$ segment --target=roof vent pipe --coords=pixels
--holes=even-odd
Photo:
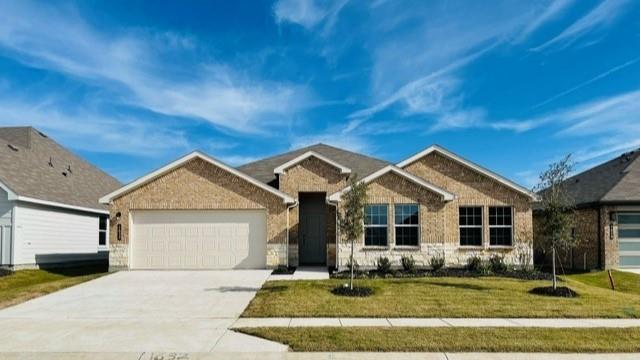
[[[19,149],[15,146],[11,144],[6,145],[12,150],[14,151],[18,151]]]

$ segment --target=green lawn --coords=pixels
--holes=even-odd
[[[531,288],[550,285],[549,281],[532,281],[493,277],[471,278],[437,278],[373,279],[357,280],[357,286],[371,286],[375,292],[373,296],[366,298],[350,298],[333,295],[330,291],[335,286],[346,282],[342,279],[335,279],[319,281],[272,281],[265,283],[243,314],[244,317],[458,317],[528,317],[543,318],[547,317],[578,318],[600,317],[605,318],[640,318],[640,293],[615,291],[574,280],[569,280],[569,286],[579,293],[579,298],[555,298],[530,294]]]
[[[391,351],[414,352],[591,352],[640,352],[640,328],[628,328],[624,329],[608,328],[575,329],[553,328],[374,328],[358,328],[354,327],[340,328],[324,328],[244,328],[237,331],[286,344],[294,351],[371,351],[376,352]]]
[[[612,275],[616,287],[616,291],[633,294],[640,295],[640,275],[628,272],[618,271],[612,271]],[[581,274],[569,275],[565,277],[571,280],[578,281],[587,285],[593,286],[609,290],[611,290],[608,275],[606,271],[600,271],[598,272],[592,272]]]
[[[7,307],[44,295],[93,279],[94,279],[107,273],[105,267],[84,267],[80,268],[73,268],[42,270],[21,270],[7,276],[0,277],[0,309]]]

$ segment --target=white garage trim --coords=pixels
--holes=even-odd
[[[294,203],[295,199],[284,193],[270,186],[265,184],[254,178],[209,156],[197,151],[193,152],[174,161],[146,175],[141,177],[126,185],[100,198],[99,202],[103,204],[109,204],[111,200],[153,180],[158,177],[170,171],[195,158],[199,158],[234,175],[239,177],[252,184],[283,199],[284,203],[289,204]]]
[[[257,269],[266,268],[267,229],[266,210],[258,209],[241,209],[239,210],[140,210],[131,212],[130,221],[129,266],[132,269]]]

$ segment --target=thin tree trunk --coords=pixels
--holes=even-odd
[[[552,247],[552,258],[553,256],[552,263],[552,286],[554,290],[554,292],[557,288],[556,266],[556,254],[555,247]]]
[[[350,282],[349,284],[350,290],[353,290],[354,270],[355,265],[354,262],[354,240],[351,240],[351,245],[350,264]]]

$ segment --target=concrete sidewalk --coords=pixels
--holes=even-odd
[[[638,359],[638,354],[621,353],[617,354],[571,354],[549,353],[403,353],[278,353],[153,353],[145,353],[0,353],[0,359],[7,360],[228,360],[247,360],[251,359],[272,360],[367,360],[385,360],[392,359],[415,360],[634,360]]]
[[[230,328],[257,327],[534,327],[567,328],[589,328],[600,327],[615,328],[640,327],[640,319],[560,319],[510,318],[239,318]]]

